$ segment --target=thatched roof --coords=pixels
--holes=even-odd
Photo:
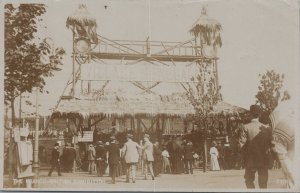
[[[97,96],[93,95],[82,95],[78,98],[67,100],[62,100],[60,104],[54,113],[59,115],[78,114],[84,117],[95,115],[104,115],[108,117],[113,116],[131,116],[135,115],[152,116],[161,115],[174,116],[178,116],[185,117],[194,114],[194,109],[187,99],[185,93],[175,93],[171,95],[165,96],[161,96],[154,94],[145,93],[129,97],[119,92],[105,91]],[[214,112],[212,112],[212,115],[216,115],[233,116],[246,112],[246,110],[242,108],[235,106],[229,104],[224,102],[219,102],[214,108]]]
[[[213,107],[213,111],[209,114],[213,115],[230,116],[237,116],[241,114],[247,113],[249,111],[245,109],[231,104],[227,103],[223,101],[221,101]]]
[[[203,42],[201,43],[204,43],[208,45],[213,45],[214,47],[219,46],[221,47],[222,46],[222,42],[221,38],[220,33],[222,29],[220,22],[207,16],[207,12],[205,7],[203,7],[202,10],[201,15],[197,21],[193,24],[191,30],[190,28],[190,33],[191,33],[196,37],[201,37]]]
[[[75,25],[84,26],[97,26],[96,20],[88,11],[86,5],[82,4],[80,4],[78,8],[72,15],[67,18],[66,25],[69,29],[69,26],[77,26]]]

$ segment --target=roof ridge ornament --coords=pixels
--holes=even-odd
[[[207,6],[202,6],[201,13],[201,15],[207,15]]]

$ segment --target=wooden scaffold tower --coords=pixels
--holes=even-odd
[[[149,37],[144,41],[120,40],[112,40],[96,33],[97,26],[96,19],[90,15],[85,5],[79,5],[78,10],[67,19],[67,27],[71,29],[73,34],[73,67],[72,74],[54,111],[53,115],[64,116],[70,119],[74,118],[74,123],[78,129],[83,123],[86,117],[89,130],[105,119],[113,119],[116,130],[131,130],[141,132],[148,132],[154,130],[167,134],[172,133],[179,118],[181,122],[179,127],[188,127],[186,119],[190,115],[194,115],[194,109],[187,99],[185,93],[189,85],[196,82],[190,79],[196,73],[195,69],[200,62],[209,65],[209,73],[216,79],[215,84],[218,88],[217,47],[222,45],[220,36],[221,26],[217,21],[207,17],[205,8],[202,11],[202,15],[193,25],[190,31],[192,38],[183,42],[151,41]]]

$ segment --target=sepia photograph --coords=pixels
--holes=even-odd
[[[299,99],[300,51],[299,1],[293,0],[73,0],[3,0],[1,4],[1,86],[2,92],[1,119],[0,184],[2,190],[43,191],[124,191],[221,192],[269,191],[294,192],[300,191],[299,181],[300,161],[299,151],[300,103]]]

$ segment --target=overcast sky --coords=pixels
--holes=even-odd
[[[285,82],[285,87],[293,97],[297,97],[297,74],[299,70],[299,10],[295,1],[274,1],[269,0],[259,1],[252,0],[202,1],[164,0],[139,1],[135,0],[95,0],[83,1],[65,0],[63,1],[45,1],[48,7],[42,24],[48,28],[42,28],[37,36],[44,37],[52,37],[57,46],[63,46],[67,53],[63,61],[64,65],[62,71],[55,73],[55,77],[48,79],[46,89],[50,91],[50,95],[40,95],[40,102],[44,110],[54,107],[70,75],[72,67],[71,53],[72,43],[72,35],[70,30],[66,28],[66,20],[77,8],[79,3],[85,3],[90,13],[97,19],[98,28],[97,33],[110,39],[135,40],[144,40],[150,35],[152,40],[183,42],[191,38],[189,30],[192,25],[200,16],[202,6],[206,4],[208,16],[219,21],[223,26],[222,37],[223,44],[218,53],[220,58],[218,62],[219,76],[224,101],[246,108],[255,102],[255,96],[259,82],[258,74],[273,69],[286,75]]]

